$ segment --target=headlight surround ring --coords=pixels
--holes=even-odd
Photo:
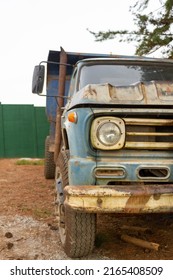
[[[91,127],[91,143],[94,148],[104,150],[115,150],[120,149],[124,146],[125,138],[125,125],[123,120],[119,118],[111,117],[99,117],[94,120]]]

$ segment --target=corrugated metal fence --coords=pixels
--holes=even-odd
[[[49,125],[46,116],[44,107],[35,107],[32,105],[4,105],[0,104],[0,158],[16,158],[20,157],[43,158],[44,156],[44,145],[45,139],[48,134],[49,129]]]

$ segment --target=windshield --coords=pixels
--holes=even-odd
[[[105,65],[101,64],[93,65],[84,65],[81,69],[80,78],[78,86],[80,89],[89,84],[99,84],[108,83],[114,86],[125,86],[133,84],[139,82],[160,81],[166,81],[173,82],[173,65],[165,64],[155,64],[157,63],[148,65],[150,64],[145,65],[143,64],[120,65],[111,64]]]

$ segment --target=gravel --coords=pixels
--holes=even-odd
[[[35,220],[32,217],[15,215],[17,216],[0,216],[0,259],[3,260],[70,260],[64,252],[60,241],[59,234],[58,230],[43,222]],[[79,259],[90,259],[88,260],[97,259],[109,259],[101,255],[94,253],[84,258]]]

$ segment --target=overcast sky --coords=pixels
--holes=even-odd
[[[133,29],[133,19],[128,7],[137,0],[108,0],[104,1],[96,0],[30,0],[0,0],[0,26],[1,30],[0,34],[1,38],[0,51],[0,80],[1,84],[0,97],[1,104],[33,104],[36,106],[45,106],[45,97],[40,97],[31,93],[32,74],[34,66],[43,60],[47,60],[48,50],[59,50],[61,45],[66,51],[73,52],[111,53],[118,54],[133,55],[136,47],[132,44],[118,43],[115,39],[100,43],[94,41],[94,37],[87,31],[87,28],[96,32],[100,30],[117,29]],[[153,0],[153,4],[157,0]]]

